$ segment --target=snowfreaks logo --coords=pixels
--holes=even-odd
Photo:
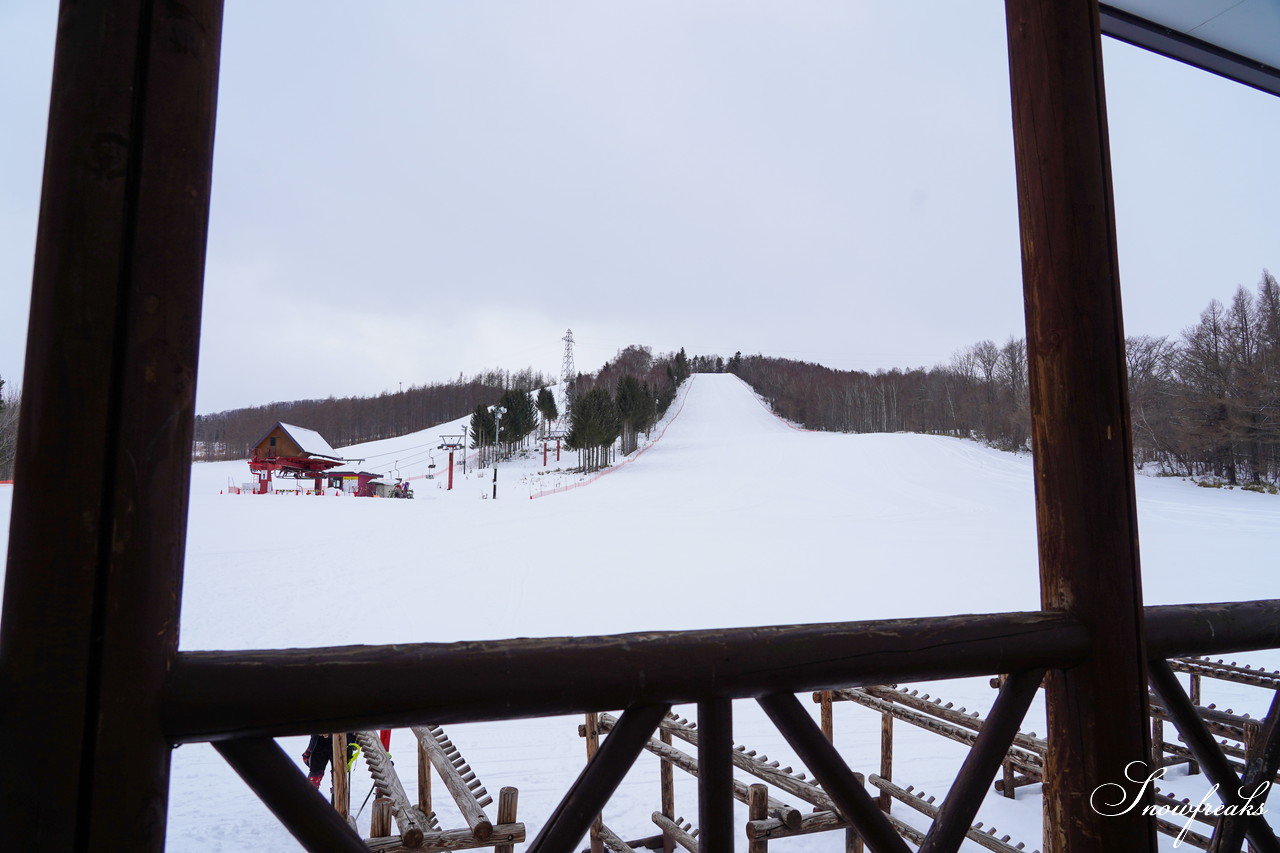
[[[1174,848],[1178,847],[1190,830],[1193,820],[1199,815],[1215,817],[1226,815],[1254,816],[1266,814],[1264,800],[1271,783],[1265,780],[1250,792],[1241,787],[1239,792],[1240,804],[1208,806],[1207,801],[1217,795],[1218,785],[1213,785],[1198,804],[1150,805],[1143,807],[1142,815],[1164,817],[1173,815],[1186,818],[1186,823],[1174,842]],[[1144,761],[1135,761],[1126,766],[1125,775],[1131,782],[1140,782],[1141,786],[1131,799],[1127,799],[1124,787],[1119,783],[1105,783],[1095,788],[1090,798],[1090,805],[1096,813],[1106,817],[1113,817],[1128,813],[1139,806],[1148,788],[1154,785],[1154,781],[1163,776],[1166,768],[1161,767],[1150,773],[1144,780],[1139,775],[1147,768]],[[1113,802],[1108,800],[1112,796],[1119,797]]]

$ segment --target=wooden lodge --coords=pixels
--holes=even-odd
[[[314,481],[314,492],[320,492],[326,479],[325,473],[345,462],[358,460],[348,460],[340,456],[317,431],[278,422],[254,446],[249,465],[257,480],[255,493],[264,494],[270,491],[273,475],[297,479],[307,477]]]
[[[1123,787],[1125,801],[1152,802],[1125,773],[1126,764],[1152,756],[1148,688],[1196,762],[1230,802],[1243,783],[1273,778],[1280,763],[1280,728],[1273,713],[1239,765],[1231,763],[1171,669],[1169,659],[1280,647],[1280,600],[1143,607],[1101,38],[1105,33],[1280,95],[1280,31],[1261,13],[1233,28],[1234,11],[1262,3],[1216,4],[1215,37],[1174,14],[1201,5],[1133,0],[1005,0],[1030,384],[1042,609],[1026,612],[604,636],[245,651],[180,651],[180,614],[223,5],[222,0],[62,0],[58,21],[0,638],[0,731],[39,741],[39,751],[0,765],[6,850],[159,852],[164,848],[170,760],[174,745],[209,741],[307,850],[370,851],[274,741],[279,736],[486,721],[624,709],[528,849],[532,853],[573,852],[674,704],[698,703],[698,852],[734,851],[732,701],[759,701],[839,813],[874,852],[910,849],[795,694],[967,676],[1005,674],[998,697],[919,849],[939,853],[958,850],[1043,681],[1049,724],[1043,751],[1044,853],[1155,853],[1156,820],[1138,808],[1106,818],[1089,807],[1089,792],[1104,783]],[[1280,850],[1266,815],[1231,815],[1214,828],[1215,851]],[[45,489],[40,474],[51,458],[77,474],[81,489]],[[871,81],[848,80],[851,98]]]

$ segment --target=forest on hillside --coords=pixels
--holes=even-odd
[[[508,389],[531,390],[548,384],[546,377],[530,368],[514,372],[498,369],[481,372],[471,377],[414,386],[399,392],[384,392],[376,396],[334,398],[281,402],[196,416],[194,436],[193,458],[196,462],[247,459],[253,447],[278,421],[316,430],[335,448],[397,436],[427,428],[465,415],[479,405],[492,404]]]
[[[1280,284],[1265,269],[1254,291],[1240,286],[1227,306],[1213,299],[1197,321],[1177,336],[1139,336],[1126,339],[1135,463],[1154,465],[1160,472],[1206,478],[1229,484],[1274,484],[1280,481]],[[1006,450],[1028,449],[1030,428],[1026,341],[1012,337],[1001,346],[987,339],[960,350],[946,366],[873,372],[835,370],[817,364],[760,355],[694,356],[693,371],[731,371],[749,384],[782,416],[809,429],[855,432],[910,431],[975,438]]]
[[[254,446],[279,421],[318,431],[335,448],[411,433],[471,414],[469,425],[470,447],[480,450],[482,459],[510,453],[524,445],[541,419],[553,420],[560,415],[548,388],[553,382],[530,367],[515,373],[498,369],[447,382],[422,385],[369,397],[351,397],[285,402],[196,416],[193,455],[198,462],[246,459]],[[588,468],[607,464],[608,450],[620,436],[624,455],[635,449],[638,433],[648,430],[674,398],[679,382],[688,375],[688,362],[683,352],[654,355],[648,346],[630,345],[594,373],[579,373],[572,383],[565,439],[570,449],[580,451]],[[492,408],[500,407],[505,414],[496,422]]]
[[[635,447],[637,433],[649,428],[670,403],[680,382],[691,372],[732,372],[743,379],[784,417],[809,429],[851,432],[909,431],[972,438],[1009,451],[1028,449],[1030,430],[1026,339],[1011,337],[1001,345],[987,339],[961,349],[946,365],[874,372],[836,370],[819,364],[761,355],[686,355],[684,351],[654,355],[648,346],[629,345],[594,373],[579,373],[571,388],[573,398],[591,398],[577,413],[578,428],[570,438],[586,453],[587,465],[607,464],[609,454],[599,449],[622,437],[622,454]],[[1175,336],[1131,336],[1126,342],[1135,462],[1165,473],[1254,488],[1280,484],[1280,284],[1266,269],[1254,289],[1239,287],[1227,305],[1213,299],[1194,323]],[[528,367],[516,372],[499,369],[375,396],[280,402],[195,417],[194,459],[204,461],[247,458],[253,445],[278,421],[315,429],[336,448],[401,435],[471,414],[483,424],[486,410],[512,392],[531,394],[554,383]],[[11,478],[21,396],[0,381],[0,480]],[[504,425],[501,443],[510,444],[509,425]]]

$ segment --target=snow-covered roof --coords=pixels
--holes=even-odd
[[[278,425],[289,435],[302,451],[313,456],[321,456],[333,459],[343,459],[318,432],[282,422]]]

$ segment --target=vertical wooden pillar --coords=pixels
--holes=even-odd
[[[1070,611],[1089,627],[1095,653],[1088,662],[1068,671],[1050,673],[1047,688],[1049,746],[1045,771],[1045,853],[1096,851],[1135,853],[1155,850],[1154,827],[1137,807],[1120,816],[1102,817],[1090,807],[1090,796],[1099,784],[1121,784],[1130,798],[1138,796],[1139,786],[1126,780],[1126,766],[1135,761],[1146,769],[1151,753],[1146,711],[1145,647],[1120,293],[1098,13],[1095,0],[1006,0],[1013,119],[1025,295],[1042,599],[1044,609]]]
[[[881,722],[881,747],[880,776],[889,782],[893,780],[892,766],[893,762],[893,716],[888,713],[882,713]],[[892,796],[887,792],[881,791],[878,800],[880,809],[886,813],[890,813],[892,805]]]
[[[432,771],[430,762],[427,752],[420,739],[414,738],[418,740],[417,753],[418,806],[424,816],[430,817],[432,813],[431,775]]]
[[[588,764],[594,759],[599,749],[599,717],[597,712],[588,712],[586,716],[585,731],[585,739]],[[603,826],[602,814],[597,813],[592,820],[589,831],[589,844],[591,853],[603,853],[604,849],[600,833]]]
[[[698,730],[699,832],[698,839],[699,853],[734,853],[733,823],[732,702],[728,699],[710,699],[698,702]]]
[[[350,779],[347,763],[347,736],[345,732],[341,732],[332,734],[332,772],[333,804],[339,815],[345,820],[350,817]]]
[[[1190,676],[1190,688],[1189,697],[1192,704],[1199,707],[1202,704],[1201,699],[1201,677],[1193,672]],[[1187,763],[1187,771],[1188,775],[1198,775],[1200,771],[1198,762],[1190,759]]]
[[[515,787],[505,786],[500,790],[497,813],[497,823],[504,826],[515,823],[517,818],[518,791]],[[498,844],[494,846],[494,853],[514,853],[514,844]]]
[[[106,849],[161,851],[164,843],[171,748],[162,731],[158,708],[163,682],[176,655],[221,26],[221,0],[158,3],[147,0],[65,1],[59,15],[35,262],[0,651],[0,729],[41,739],[41,761],[5,761],[0,768],[0,799],[8,816],[6,841],[15,849],[51,851]],[[52,460],[77,478],[74,488],[49,488],[42,474]]]
[[[660,763],[660,808],[663,815],[672,821],[676,820],[674,801],[674,769],[670,761],[664,758]],[[673,853],[676,847],[676,843],[672,834],[664,829],[662,835],[664,853]],[[661,743],[672,746],[672,735],[663,728],[660,732]]]
[[[768,818],[768,788],[763,784],[755,783],[748,786],[748,819],[752,822]],[[767,853],[768,847],[768,837],[750,837],[748,843],[748,853]]]

